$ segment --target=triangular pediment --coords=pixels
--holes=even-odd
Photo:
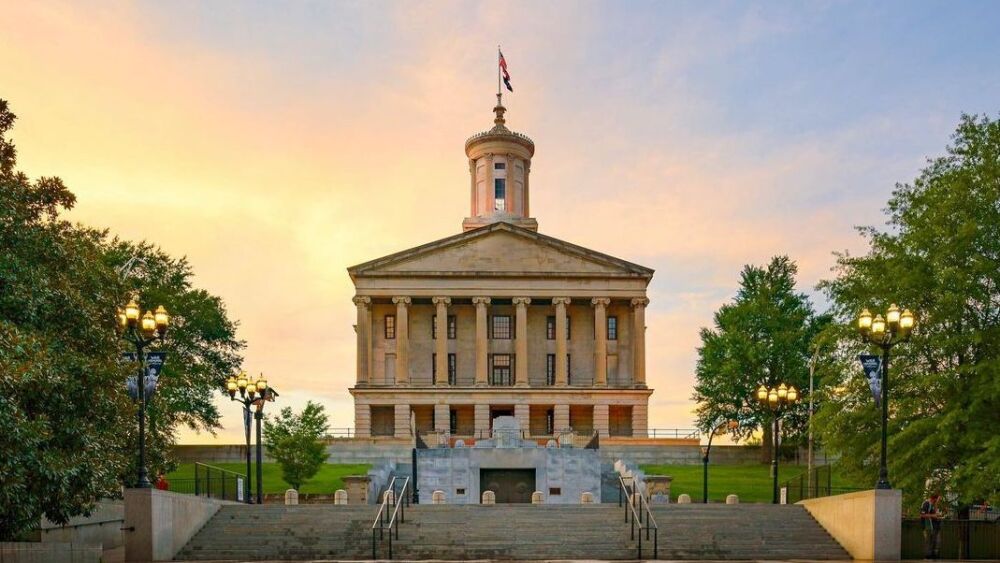
[[[524,276],[553,277],[652,277],[653,270],[629,262],[505,223],[496,224],[463,233],[349,268],[351,276],[429,275],[434,276]]]

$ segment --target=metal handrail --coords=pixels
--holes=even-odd
[[[637,558],[642,560],[642,551],[643,531],[648,542],[651,530],[653,534],[653,559],[658,559],[658,527],[653,517],[648,501],[635,484],[634,477],[631,487],[625,484],[623,476],[618,476],[620,485],[619,492],[619,507],[623,505],[623,494],[628,500],[624,502],[627,507],[625,511],[625,522],[630,524],[630,540],[636,540],[636,531],[638,528]],[[634,504],[639,504],[638,512]],[[644,513],[646,517],[645,524],[643,520]]]
[[[404,479],[398,495],[395,490],[396,477],[392,478],[386,492],[391,491],[393,510],[391,516],[388,515],[389,496],[383,493],[383,499],[378,512],[371,528],[372,534],[372,559],[378,559],[377,554],[378,543],[385,539],[384,534],[385,528],[389,529],[388,540],[388,559],[393,559],[393,542],[395,529],[395,539],[399,540],[399,524],[405,522],[405,507],[409,505],[409,494],[410,476]],[[376,528],[378,532],[378,539],[376,539]]]

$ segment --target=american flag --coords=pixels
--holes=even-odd
[[[510,76],[507,68],[507,64],[505,59],[502,53],[498,49],[499,57],[499,67],[502,74],[504,84],[509,91],[513,93],[513,89],[510,83]]]

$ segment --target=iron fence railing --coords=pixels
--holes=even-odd
[[[195,473],[194,479],[178,479],[171,482],[171,489],[177,492],[188,492],[197,496],[244,502],[249,502],[249,484],[244,474],[231,471],[207,464],[196,462],[194,467]],[[186,491],[181,489],[185,487],[190,489]]]
[[[942,559],[1000,559],[1000,521],[978,520],[952,520],[946,519],[941,521],[939,552],[938,557]],[[927,555],[927,544],[928,538],[925,532],[925,523],[919,519],[904,519],[902,523],[901,552],[901,559],[924,559]]]
[[[685,439],[700,439],[702,433],[697,429],[675,428],[651,428],[646,431],[644,437],[642,432],[632,431],[632,437],[662,438]]]
[[[811,472],[807,471],[785,481],[782,486],[785,492],[785,500],[787,504],[793,504],[801,500],[829,496],[863,490],[858,488],[842,487],[833,487],[832,466],[828,465],[814,467]]]
[[[637,487],[634,478],[628,478],[628,482],[619,474],[619,507],[625,506],[625,522],[630,528],[630,540],[634,542],[637,538],[637,559],[642,560],[643,556],[643,534],[648,542],[652,533],[653,549],[653,560],[658,559],[658,527],[653,516],[648,500],[642,490]]]

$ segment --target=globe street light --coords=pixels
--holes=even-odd
[[[257,395],[259,385],[266,390],[266,380],[263,379],[263,375],[255,382],[250,380],[245,371],[241,371],[237,376],[231,376],[227,379],[226,388],[231,400],[239,402],[243,405],[244,423],[246,446],[246,482],[244,489],[247,504],[252,503],[251,493],[252,489],[251,470],[251,436],[252,418],[251,407]],[[239,393],[239,399],[235,396]]]
[[[795,387],[782,383],[777,387],[768,388],[762,384],[757,390],[756,395],[757,401],[763,406],[771,410],[773,417],[772,443],[773,447],[772,471],[773,477],[773,488],[772,503],[779,504],[778,471],[779,453],[778,449],[779,443],[779,419],[782,411],[798,402],[799,394]]]
[[[139,439],[138,488],[150,488],[151,484],[146,466],[145,447],[145,425],[147,358],[146,348],[155,342],[162,345],[170,320],[167,310],[161,305],[156,308],[155,313],[149,310],[141,316],[141,308],[133,297],[125,307],[117,311],[118,327],[122,338],[134,346],[136,350],[135,357],[140,366],[136,385],[137,399],[139,403],[138,413]],[[153,387],[148,390],[152,393]]]
[[[887,458],[887,429],[889,377],[888,367],[891,348],[897,344],[909,340],[916,323],[915,315],[907,309],[902,311],[894,302],[888,309],[884,318],[880,313],[873,318],[871,312],[865,307],[858,319],[858,329],[863,341],[880,347],[882,351],[881,372],[881,443],[879,476],[875,489],[892,489],[888,479]]]

